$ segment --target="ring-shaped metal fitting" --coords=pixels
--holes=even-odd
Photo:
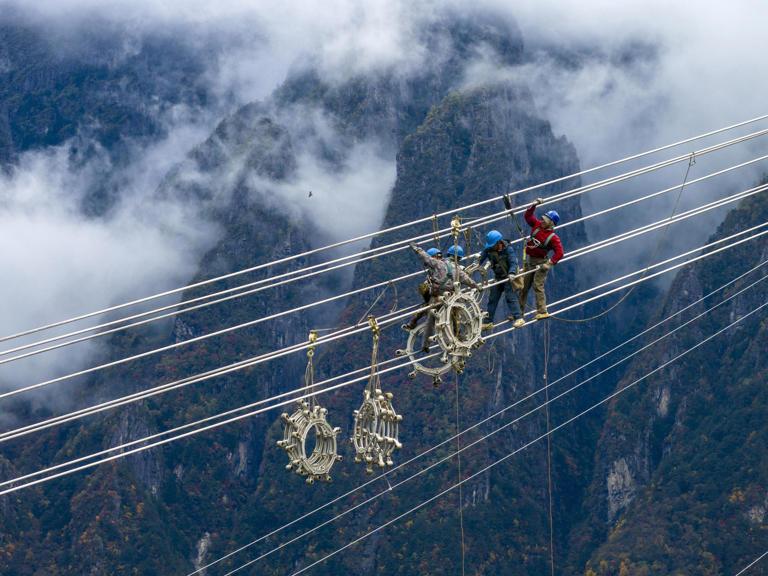
[[[438,382],[440,381],[440,376],[450,370],[452,366],[450,357],[444,353],[441,357],[430,360],[434,366],[429,366],[423,363],[423,360],[417,357],[417,351],[421,351],[421,344],[425,327],[425,323],[421,323],[414,329],[410,330],[405,350],[397,350],[395,355],[400,356],[407,355],[410,359],[414,370],[408,375],[411,379],[415,378],[416,373],[421,373],[431,376]],[[431,309],[428,313],[435,313]]]
[[[364,394],[364,400],[359,410],[354,411],[354,426],[353,435],[351,441],[356,451],[355,462],[366,464],[366,474],[372,474],[374,463],[380,468],[394,465],[391,456],[394,450],[403,448],[398,438],[399,434],[399,423],[403,417],[397,414],[391,402],[393,395],[389,393],[383,394],[380,389],[375,389],[373,396],[367,388]]]
[[[296,411],[290,415],[283,413],[280,418],[285,422],[283,440],[277,442],[277,445],[284,448],[288,454],[290,462],[286,467],[287,470],[292,470],[298,475],[306,478],[307,484],[313,484],[315,480],[330,482],[329,472],[334,463],[343,459],[337,452],[337,436],[340,432],[340,428],[332,428],[326,419],[327,409],[316,405],[312,406],[307,401],[300,401]],[[314,447],[311,454],[307,455],[307,442],[310,431],[314,431]]]
[[[472,295],[462,292],[456,292],[444,296],[443,305],[438,309],[436,322],[437,340],[443,350],[455,358],[470,358],[472,349],[477,348],[485,342],[481,336],[483,312],[478,302]]]

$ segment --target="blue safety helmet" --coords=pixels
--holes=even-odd
[[[439,254],[440,255],[442,255],[441,250],[433,247],[434,248],[430,248],[426,251],[429,256],[434,257]]]
[[[452,257],[453,257],[455,253],[459,260],[463,258],[464,256],[464,252],[461,246],[453,245],[451,245],[448,250],[447,254]]]
[[[552,221],[554,225],[558,225],[560,217],[558,213],[554,210],[550,210],[544,214],[546,216]]]
[[[493,246],[504,237],[502,235],[498,230],[491,230],[486,237],[486,248],[494,247]]]

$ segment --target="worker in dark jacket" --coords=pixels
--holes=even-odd
[[[560,239],[553,230],[559,221],[559,215],[554,209],[545,213],[539,221],[534,215],[535,207],[543,202],[542,198],[539,198],[527,209],[524,216],[526,221],[531,228],[531,233],[527,240],[525,250],[528,257],[523,272],[536,271],[531,274],[526,274],[524,278],[524,285],[520,295],[520,301],[523,312],[526,306],[528,293],[532,284],[534,290],[537,312],[535,319],[540,320],[549,317],[546,307],[546,300],[544,286],[547,274],[550,268],[562,258],[564,253]],[[552,256],[548,257],[549,252],[553,252]]]
[[[510,313],[507,319],[512,322],[514,327],[521,327],[524,323],[523,315],[518,297],[510,281],[510,276],[516,273],[518,266],[516,255],[510,243],[504,240],[500,232],[493,230],[487,234],[485,247],[480,254],[478,263],[482,264],[488,258],[497,283],[490,287],[487,311],[488,315],[487,322],[482,325],[483,330],[493,329],[493,322],[500,297],[503,292]],[[507,281],[499,283],[502,279]]]
[[[453,290],[456,281],[475,289],[479,290],[480,286],[467,275],[461,267],[455,265],[452,261],[439,259],[432,256],[411,241],[410,246],[428,269],[431,280],[432,303],[436,303],[439,296],[444,293]],[[434,332],[435,322],[435,317],[432,313],[428,314],[423,336],[422,351],[429,352],[429,339]]]

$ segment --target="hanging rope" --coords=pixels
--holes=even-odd
[[[435,245],[439,250],[440,248],[439,229],[438,216],[436,213],[433,217],[433,232]]]
[[[388,289],[391,285],[395,293],[394,300],[395,300],[392,309],[390,310],[390,314],[396,312],[398,305],[398,300],[397,289],[392,281],[389,281],[379,294],[371,305],[364,313],[355,325],[355,326],[359,326],[363,323],[365,319],[370,317],[370,314],[374,307],[383,296],[387,289]]]
[[[318,330],[310,330],[309,340],[310,346],[307,352],[308,362],[305,371],[305,386],[307,393],[310,397],[310,406],[315,407],[317,403],[316,395],[311,393],[314,392],[314,374],[313,361],[314,351],[317,341]]]
[[[550,556],[551,572],[552,576],[555,574],[554,559],[554,545],[553,512],[552,482],[551,471],[551,448],[549,394],[548,373],[550,334],[549,324],[545,324],[544,362],[545,400],[546,426],[547,450],[547,469],[549,509],[550,543]]]
[[[513,220],[521,239],[525,240],[526,236],[519,222],[515,213],[514,214],[511,198],[509,194],[503,194],[503,201],[508,212],[509,216]],[[522,250],[522,267],[518,267],[515,276],[519,276],[525,268],[527,257],[527,253],[525,249],[525,242],[523,242],[521,246]],[[510,225],[510,227],[510,233],[512,230]],[[511,232],[510,238],[513,234]]]
[[[459,488],[458,495],[459,518],[461,538],[460,544],[461,548],[461,556],[462,576],[465,576],[465,536],[463,518],[462,474],[461,467],[461,436],[459,404],[459,376],[457,372],[455,375],[456,401],[456,428],[457,454],[458,484]]]
[[[376,389],[380,387],[380,379],[378,357],[378,348],[380,337],[380,328],[375,317],[371,315],[368,318],[369,325],[371,329],[373,342],[372,343],[371,372],[368,383],[367,388],[372,395]]]
[[[471,244],[472,234],[473,230],[471,226],[469,226],[464,229],[464,234],[466,245],[466,254],[468,255],[472,254]]]
[[[495,371],[495,367],[496,359],[498,355],[496,351],[496,339],[491,344],[488,349],[488,373],[491,374]]]
[[[556,320],[574,323],[587,322],[601,317],[615,309],[618,306],[632,293],[637,285],[634,285],[613,305],[606,310],[598,314],[591,317],[580,319],[568,319],[555,316],[549,317]],[[682,184],[679,191],[671,214],[669,220],[673,218],[677,210],[691,168],[695,163],[695,153],[691,153],[689,161]],[[654,252],[640,278],[642,280],[648,272],[660,250],[670,226],[670,221],[665,228]]]

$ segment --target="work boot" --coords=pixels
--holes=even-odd
[[[401,328],[406,331],[411,331],[416,328],[417,324],[415,321],[412,320],[407,323],[401,324]]]
[[[493,322],[490,322],[482,324],[481,329],[484,331],[493,330],[494,326]]]
[[[517,318],[513,315],[509,315],[508,317],[507,315],[507,320],[511,322],[515,328],[519,327],[523,325],[524,325],[525,321],[523,317]]]
[[[541,320],[549,318],[549,313],[545,311],[546,312],[540,312],[536,314],[535,319],[536,320]]]

